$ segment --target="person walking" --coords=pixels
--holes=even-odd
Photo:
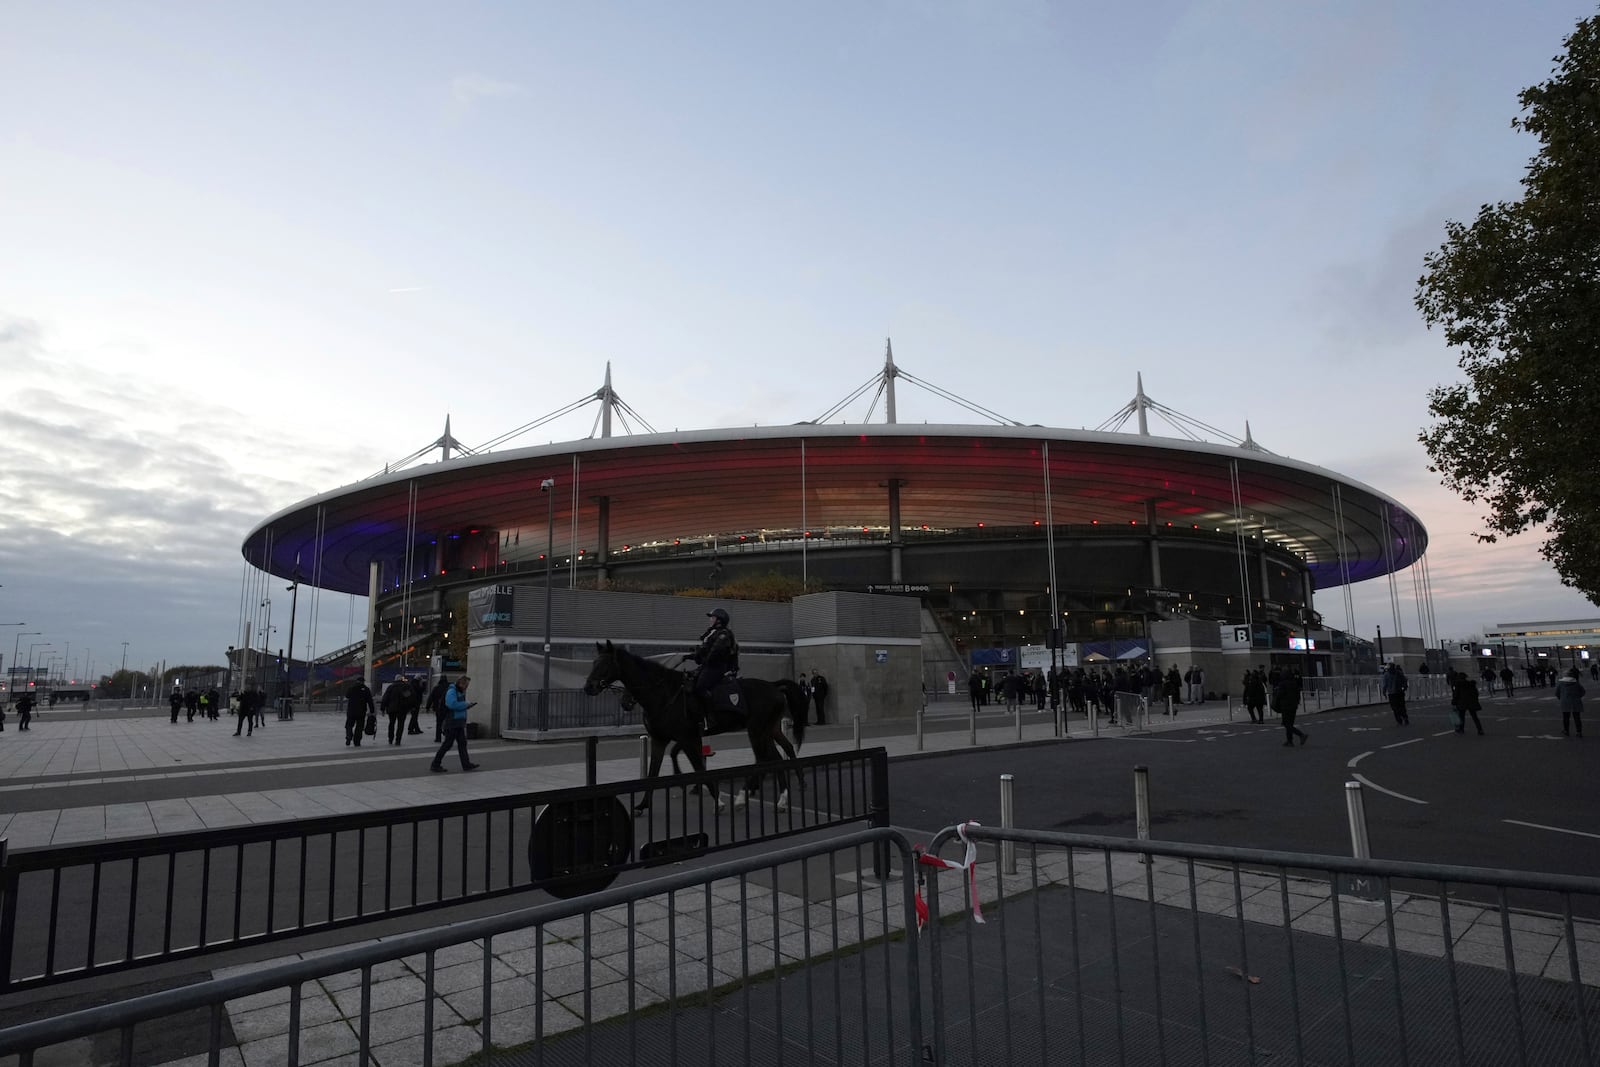
[[[380,703],[387,721],[387,740],[390,745],[401,745],[405,731],[407,715],[415,715],[417,707],[416,692],[408,678],[401,676],[391,683],[384,692]]]
[[[237,725],[234,736],[239,736],[248,728],[247,736],[253,736],[254,724],[254,705],[257,698],[257,690],[246,688],[240,695],[238,703]]]
[[[1244,702],[1252,723],[1264,724],[1267,695],[1265,681],[1259,671],[1247,670],[1245,674],[1242,693]]]
[[[972,711],[977,712],[981,706],[983,686],[981,676],[974,670],[969,676],[967,684]]]
[[[1575,667],[1568,669],[1566,676],[1559,681],[1555,688],[1555,695],[1561,710],[1562,730],[1563,736],[1569,736],[1574,728],[1578,739],[1583,737],[1582,722],[1582,698],[1586,691],[1579,680],[1579,671]]]
[[[1285,747],[1294,747],[1296,737],[1303,747],[1309,736],[1295,725],[1301,694],[1301,682],[1298,673],[1286,671],[1280,677],[1278,685],[1274,689],[1271,705],[1272,709],[1280,715],[1286,734]]]
[[[366,719],[369,714],[376,715],[376,707],[371,690],[360,677],[346,690],[345,745],[360,747]]]
[[[1509,699],[1513,694],[1515,674],[1508,666],[1503,666],[1499,673],[1499,675],[1505,695]]]
[[[814,672],[811,681],[811,693],[815,708],[815,723],[822,726],[825,722],[825,709],[829,688],[829,684],[826,678],[819,672]]]
[[[171,716],[171,723],[176,724],[183,707],[183,696],[175,689],[169,696],[169,705]]]
[[[441,762],[453,745],[458,746],[462,770],[467,771],[477,769],[478,765],[470,761],[467,742],[467,712],[477,702],[468,702],[466,694],[471,679],[465,674],[455,684],[446,690],[443,701],[450,717],[446,725],[444,738],[430,765],[430,772],[443,773],[448,770]]]
[[[449,713],[444,704],[444,696],[451,686],[448,677],[441,672],[440,678],[428,695],[426,701],[426,708],[434,714],[436,727],[433,742],[437,744],[443,740],[446,723]]]
[[[1477,684],[1468,674],[1461,672],[1447,675],[1451,688],[1452,710],[1455,732],[1464,735],[1466,717],[1470,716],[1479,736],[1483,736],[1485,732],[1480,719],[1481,702]]]
[[[15,706],[19,716],[17,730],[22,731],[27,731],[31,729],[32,711],[36,704],[36,698],[32,692],[25,691],[16,699]]]
[[[1396,725],[1409,725],[1409,718],[1405,695],[1409,684],[1398,663],[1391,663],[1385,671],[1381,684],[1381,691],[1387,698],[1394,716]]]

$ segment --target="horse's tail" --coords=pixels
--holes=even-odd
[[[797,750],[802,746],[806,727],[809,716],[809,699],[798,683],[789,679],[780,679],[775,684],[784,694],[791,716],[795,746]]]

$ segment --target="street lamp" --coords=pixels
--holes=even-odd
[[[547,496],[547,546],[545,576],[545,611],[542,684],[538,704],[539,729],[546,731],[549,727],[549,699],[552,614],[553,520],[553,510],[555,479],[544,478],[539,490]]]
[[[271,600],[268,596],[262,600],[261,607],[266,608],[266,617],[265,624],[262,629],[262,657],[259,662],[259,669],[257,677],[258,685],[262,684],[261,680],[265,675],[270,651],[271,617]]]
[[[52,643],[30,643],[30,649],[28,671],[28,679],[31,684],[34,677],[34,660],[35,650],[41,648],[48,649],[52,647]]]
[[[14,643],[14,648],[13,657],[11,663],[11,673],[8,677],[13,680],[16,677],[15,672],[17,665],[17,661],[19,657],[20,641],[20,636],[37,636],[42,635],[42,632],[19,632]]]

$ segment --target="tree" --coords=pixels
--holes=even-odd
[[[1448,221],[1444,245],[1427,256],[1414,301],[1429,327],[1440,326],[1450,347],[1458,348],[1466,382],[1435,387],[1429,394],[1429,412],[1437,421],[1419,436],[1444,486],[1487,510],[1479,540],[1490,543],[1541,526],[1549,536],[1540,549],[1565,584],[1600,602],[1600,482],[1589,450],[1600,429],[1600,374],[1595,362],[1600,335],[1600,15],[1582,21],[1567,39],[1549,80],[1519,94],[1522,113],[1511,125],[1541,142],[1521,179],[1522,199],[1484,205],[1471,225]]]

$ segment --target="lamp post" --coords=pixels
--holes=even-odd
[[[28,671],[28,679],[31,685],[34,679],[34,662],[35,650],[40,648],[49,649],[53,644],[46,642],[44,643],[30,643],[30,649]]]
[[[14,643],[14,648],[13,657],[11,663],[11,674],[7,677],[12,680],[16,677],[15,672],[19,655],[21,636],[39,636],[43,632],[19,632]]]
[[[540,490],[547,498],[547,544],[545,578],[545,613],[542,682],[538,706],[540,730],[549,729],[549,705],[552,605],[553,533],[553,510],[555,479],[546,477],[541,483]]]
[[[266,620],[261,632],[262,640],[261,658],[258,662],[257,685],[262,685],[262,677],[266,672],[269,655],[271,627],[271,599],[268,597],[263,599],[260,606],[266,609]]]
[[[287,696],[292,699],[293,692],[292,681],[292,666],[294,647],[294,638],[297,609],[298,586],[300,582],[298,568],[295,573],[295,581],[286,588],[292,593],[291,606],[291,622],[288,638],[288,652],[286,661],[284,665],[284,679],[286,683]],[[284,710],[280,705],[279,712],[280,716],[284,715]]]

